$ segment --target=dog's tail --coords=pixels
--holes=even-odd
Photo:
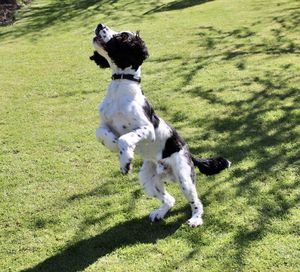
[[[199,168],[200,172],[206,175],[213,175],[218,173],[225,169],[230,167],[231,163],[230,161],[222,157],[210,158],[196,158],[192,156],[192,160],[195,166],[196,166]]]

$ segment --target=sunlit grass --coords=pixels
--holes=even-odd
[[[11,271],[114,271],[298,271],[300,266],[299,231],[299,144],[300,22],[298,1],[242,1],[161,1],[131,2],[127,0],[115,1],[36,1],[17,13],[17,23],[0,29],[0,134],[0,271]],[[91,40],[95,26],[101,21],[118,30],[139,30],[150,51],[150,57],[143,65],[142,88],[158,113],[181,132],[195,155],[202,156],[224,155],[234,162],[231,169],[213,177],[198,176],[197,188],[205,207],[204,226],[192,230],[184,223],[189,217],[190,209],[176,185],[170,185],[169,190],[177,199],[176,206],[163,223],[150,224],[146,216],[159,203],[145,196],[137,182],[137,173],[141,163],[138,157],[134,163],[134,174],[124,177],[120,175],[117,157],[96,142],[94,133],[98,123],[97,105],[103,97],[110,78],[110,71],[98,69],[88,58],[92,52]]]

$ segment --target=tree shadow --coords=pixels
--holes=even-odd
[[[245,253],[248,248],[254,243],[258,242],[264,238],[269,232],[268,227],[272,220],[285,219],[288,214],[289,214],[290,210],[296,206],[300,203],[300,196],[296,197],[293,201],[287,200],[286,194],[292,189],[299,187],[299,182],[293,184],[290,188],[283,188],[286,186],[279,186],[271,191],[269,195],[277,203],[274,205],[267,202],[261,204],[260,208],[260,215],[255,222],[256,228],[248,227],[243,227],[238,231],[234,237],[234,242],[236,246],[236,253],[234,258],[241,269],[245,264]],[[290,231],[296,233],[296,227],[295,230]]]
[[[128,21],[128,16],[126,16],[122,19],[119,12],[133,9],[139,10],[139,8],[143,7],[143,4],[139,2],[132,2],[131,5],[126,5],[129,3],[123,3],[117,0],[92,0],[88,1],[82,0],[77,1],[73,0],[63,1],[55,0],[45,5],[41,4],[37,5],[33,3],[27,8],[21,11],[21,18],[24,24],[17,26],[17,29],[14,28],[6,29],[0,34],[0,38],[18,38],[27,35],[33,39],[33,40],[49,34],[42,32],[46,29],[58,24],[61,24],[61,31],[66,32],[69,27],[73,27],[75,23],[82,25],[90,26],[92,23],[94,27],[95,22],[90,23],[89,19],[96,14],[99,13],[99,20],[102,18],[109,18],[109,21],[116,21],[121,25],[124,19]],[[138,20],[142,14],[136,13],[130,17],[130,21]],[[116,13],[116,4],[120,11]],[[72,26],[67,23],[72,20]]]
[[[205,118],[191,121],[189,125],[205,124],[205,133],[187,138],[188,143],[191,140],[201,146],[190,149],[195,154],[203,154],[222,155],[230,159],[233,163],[232,168],[228,170],[227,175],[235,191],[235,197],[245,199],[248,206],[257,209],[257,215],[249,225],[242,227],[235,231],[232,242],[235,246],[236,254],[232,257],[234,262],[242,269],[245,264],[245,253],[251,246],[265,238],[270,232],[270,225],[275,220],[285,220],[292,209],[299,205],[300,201],[299,189],[300,183],[296,178],[289,178],[286,182],[285,177],[286,173],[297,176],[299,172],[300,151],[297,147],[299,142],[299,134],[297,134],[297,117],[296,113],[300,100],[300,89],[290,87],[285,83],[289,81],[287,72],[280,72],[274,74],[270,73],[261,78],[252,79],[264,86],[261,91],[252,95],[244,101],[226,102],[212,92],[207,92],[197,89],[193,95],[200,97],[216,107],[229,107],[233,109],[233,113],[226,116],[215,116],[209,120]],[[205,198],[210,198],[212,194],[217,199],[216,190],[223,185],[217,183],[206,193]],[[214,146],[201,145],[205,138],[216,141]],[[246,162],[252,161],[247,167],[243,166]],[[229,135],[219,138],[215,135]],[[233,230],[237,227],[233,225],[229,228]],[[276,118],[278,112],[280,116]],[[267,122],[264,118],[268,118]]]
[[[296,85],[299,73],[297,65],[289,62],[277,64],[272,62],[276,58],[287,57],[300,57],[300,44],[292,38],[299,30],[300,21],[299,4],[295,2],[296,7],[277,6],[277,11],[253,25],[244,26],[228,31],[211,26],[199,26],[195,41],[203,53],[199,56],[181,60],[177,66],[172,68],[172,73],[181,78],[181,82],[175,90],[182,92],[183,88],[186,95],[199,98],[215,109],[214,114],[191,117],[175,109],[170,118],[177,129],[182,125],[199,130],[199,134],[186,135],[187,142],[198,143],[189,147],[192,153],[199,156],[203,154],[220,155],[224,156],[233,161],[233,166],[226,174],[232,185],[236,198],[246,199],[246,205],[256,209],[257,215],[249,225],[236,230],[232,242],[236,253],[232,257],[232,262],[238,264],[242,270],[245,263],[245,253],[253,243],[261,241],[270,231],[269,226],[275,220],[283,220],[287,218],[291,210],[300,203],[299,188],[300,184],[298,180],[300,166],[299,133],[299,114],[300,90]],[[253,72],[245,73],[244,77],[231,79],[230,84],[223,84],[213,89],[204,87],[199,83],[193,84],[193,80],[201,74],[201,70],[210,65],[232,64],[239,71],[248,72],[247,62],[252,61],[253,56],[259,56],[269,62],[269,66],[259,67]],[[202,199],[217,198],[217,191],[223,184],[215,183],[207,192]],[[258,32],[252,26],[267,23],[273,26],[268,36]],[[214,223],[224,230],[224,222]],[[165,65],[169,66],[169,59],[165,56]],[[229,224],[226,228],[235,229],[235,226]],[[285,175],[291,175],[286,182]],[[214,144],[206,144],[206,139]],[[215,219],[210,219],[211,224]]]
[[[215,109],[230,108],[231,112],[224,114],[220,113],[213,116],[191,119],[177,111],[171,118],[174,124],[188,118],[187,125],[196,128],[202,126],[198,135],[191,135],[186,138],[187,142],[199,143],[200,147],[192,147],[191,151],[195,154],[209,153],[214,155],[221,154],[233,161],[233,167],[228,173],[228,178],[233,181],[236,197],[242,197],[246,199],[246,204],[256,209],[258,214],[249,227],[243,227],[236,231],[233,241],[237,253],[232,257],[242,268],[244,264],[244,255],[247,249],[254,243],[263,239],[268,232],[268,226],[272,220],[285,218],[293,207],[299,204],[300,198],[294,193],[299,186],[299,181],[284,182],[284,173],[290,170],[299,172],[299,162],[300,154],[296,144],[299,138],[296,129],[298,124],[296,112],[300,101],[300,89],[289,84],[295,73],[293,64],[285,64],[276,70],[272,67],[265,71],[260,71],[258,66],[257,76],[250,75],[242,80],[234,82],[236,91],[248,86],[257,85],[261,87],[254,92],[250,91],[244,99],[227,99],[219,95],[228,90],[223,87],[208,89],[200,85],[191,88],[185,93],[193,98],[198,97],[205,101]],[[202,68],[221,61],[230,62],[237,61],[236,66],[238,70],[247,70],[247,58],[256,55],[263,55],[271,58],[287,55],[292,56],[299,55],[300,51],[299,45],[286,35],[285,32],[293,32],[300,23],[299,9],[289,8],[284,13],[272,15],[270,22],[280,25],[273,29],[271,38],[264,39],[249,26],[226,31],[209,26],[200,26],[196,35],[198,46],[205,49],[210,53],[204,56],[184,60],[174,54],[162,59],[152,60],[159,62],[171,62],[175,59],[184,63],[193,63],[182,73],[183,64],[173,68],[176,75],[180,76],[182,80],[179,90],[184,87],[194,79]],[[114,227],[94,237],[69,245],[60,253],[25,271],[74,271],[83,270],[98,259],[122,247],[142,243],[154,243],[173,234],[178,228],[182,222],[165,225],[151,225],[146,218],[130,220]],[[210,224],[218,225],[220,229],[235,227],[215,219],[210,219]],[[36,32],[39,26],[46,27],[56,20],[54,17],[36,23]],[[216,190],[220,184],[215,183],[204,198],[208,199],[210,194],[216,194]],[[215,142],[214,146],[200,144],[204,139],[211,139]],[[242,167],[242,162],[253,159],[253,163],[246,167]],[[100,193],[99,189],[85,194],[92,197]],[[83,198],[85,195],[76,195],[68,201]],[[139,191],[133,192],[133,198],[137,198]],[[263,191],[262,186],[268,186],[269,190]],[[131,202],[129,208],[134,207],[135,203]],[[186,1],[187,3],[196,2],[202,1]],[[221,139],[215,135],[222,135]],[[184,1],[175,1],[179,3]]]
[[[182,221],[177,219],[174,223],[166,224],[162,222],[150,224],[147,217],[140,219],[133,219],[115,226],[96,236],[69,245],[58,254],[49,258],[32,268],[27,269],[22,271],[30,272],[39,271],[62,271],[69,272],[82,271],[89,266],[94,263],[100,258],[115,251],[115,250],[140,243],[152,244],[171,235],[181,226]],[[95,224],[95,222],[86,221],[86,223]]]
[[[172,72],[182,78],[182,87],[188,85],[200,71],[207,66],[213,64],[217,64],[221,61],[238,61],[235,66],[240,70],[245,70],[246,66],[245,60],[249,57],[253,56],[264,55],[272,57],[288,54],[300,56],[300,44],[295,41],[289,34],[298,34],[298,27],[300,24],[300,16],[298,11],[300,7],[298,3],[297,6],[292,8],[285,8],[280,6],[278,11],[266,18],[267,22],[258,21],[250,25],[244,26],[228,31],[211,26],[199,26],[195,41],[197,45],[202,52],[206,52],[197,57],[192,57],[188,59],[182,59],[181,63]],[[265,36],[255,32],[252,27],[263,23],[273,25],[269,36]],[[164,63],[169,61],[180,60],[180,56],[171,55],[163,58]],[[184,71],[181,67],[185,67]],[[149,61],[154,61],[150,59]]]
[[[184,9],[190,7],[192,7],[198,5],[205,4],[203,3],[214,1],[212,0],[181,0],[177,1],[174,1],[170,3],[161,5],[154,8],[146,12],[145,15],[148,14],[152,14],[152,13],[169,11],[176,10]]]

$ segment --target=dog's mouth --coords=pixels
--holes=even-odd
[[[101,35],[101,29],[102,31],[105,27],[105,25],[101,24],[100,24],[96,27],[95,32],[95,37],[93,38],[93,42],[97,44],[99,46],[103,48],[105,48],[105,42]]]

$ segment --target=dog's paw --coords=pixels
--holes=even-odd
[[[131,159],[129,162],[122,166],[121,164],[120,170],[123,175],[125,175],[129,173],[132,169]]]
[[[164,214],[163,214],[158,210],[153,211],[151,214],[150,212],[149,218],[151,222],[157,222],[163,219],[164,218]]]
[[[132,169],[133,152],[130,152],[120,151],[120,169],[121,173],[125,175],[129,173]]]
[[[190,218],[187,222],[187,224],[191,227],[195,227],[199,226],[203,224],[203,221],[201,217],[194,217]]]
[[[159,209],[157,209],[150,213],[149,218],[151,222],[157,222],[163,219],[166,213]]]

